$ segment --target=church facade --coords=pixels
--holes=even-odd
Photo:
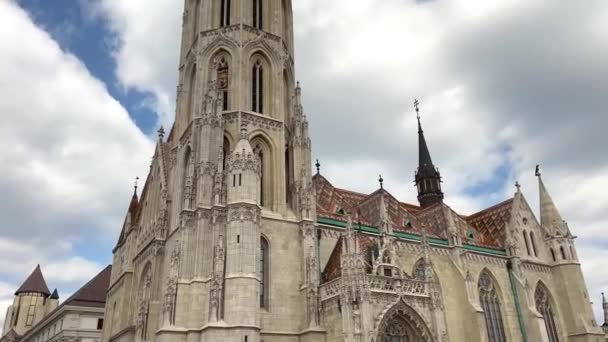
[[[318,170],[313,176],[308,122],[302,105],[300,85],[295,83],[292,2],[288,0],[187,0],[184,13],[175,124],[167,136],[161,127],[152,164],[141,194],[134,192],[113,256],[113,266],[106,304],[102,341],[263,342],[367,342],[604,341],[604,334],[594,318],[572,234],[547,191],[539,172],[540,219],[536,218],[519,188],[505,201],[471,216],[457,213],[444,203],[440,174],[434,166],[419,119],[419,166],[415,177],[419,204],[402,203],[381,186],[373,194],[362,194],[334,187]]]

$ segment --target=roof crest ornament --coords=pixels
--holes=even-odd
[[[320,169],[321,165],[318,159],[317,158],[315,166],[317,171],[318,176],[320,173]]]
[[[379,179],[378,180],[380,184],[380,189],[384,189],[383,186],[384,180],[382,176],[383,175],[379,175]]]

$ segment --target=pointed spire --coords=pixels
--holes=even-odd
[[[136,176],[134,184],[134,190],[128,211],[133,215],[137,208],[139,203],[138,194],[138,183],[140,178]]]
[[[555,204],[545,186],[540,173],[540,166],[537,164],[535,173],[538,178],[539,184],[539,197],[541,226],[547,228],[554,234],[565,235],[568,230]]]
[[[59,298],[59,296],[57,288],[56,287],[51,295],[50,299],[53,299],[58,300]]]
[[[607,301],[604,293],[602,293],[602,305],[604,316],[604,322],[602,326],[603,327],[608,327],[608,303]]]
[[[21,286],[15,293],[16,296],[22,293],[39,293],[49,297],[50,293],[48,287],[44,278],[41,271],[40,265],[39,264]]]
[[[420,117],[419,101],[416,99],[414,104],[417,116],[418,124],[419,152],[419,164],[415,176],[415,182],[417,186],[419,203],[423,208],[443,201],[444,196],[441,190],[441,177],[439,171],[434,165],[431,158],[422,127]]]

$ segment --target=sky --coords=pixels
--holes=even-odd
[[[447,204],[462,214],[469,214],[513,196],[517,180],[531,207],[538,208],[538,188],[533,166],[541,163],[544,182],[574,234],[578,236],[577,249],[599,321],[599,293],[608,290],[608,237],[604,234],[608,224],[608,160],[606,156],[608,116],[605,98],[608,93],[608,3],[604,0],[587,0],[584,6],[570,0],[296,0],[294,6],[297,75],[303,87],[303,102],[309,119],[314,158],[320,159],[322,174],[336,186],[366,193],[378,189],[378,175],[382,173],[385,187],[400,200],[416,204],[413,176],[417,161],[416,120],[412,102],[419,98],[423,125],[433,160],[442,173]],[[180,0],[0,0],[0,90],[0,194],[0,317],[12,301],[14,291],[39,263],[51,290],[57,286],[63,299],[111,262],[111,256],[133,189],[134,178],[146,176],[153,152],[155,132],[162,125],[169,128],[173,121],[183,5]]]

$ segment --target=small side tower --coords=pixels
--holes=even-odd
[[[434,165],[424,136],[424,132],[421,125],[419,110],[419,103],[417,99],[414,103],[418,121],[419,155],[419,165],[415,175],[415,183],[417,187],[418,195],[418,200],[422,208],[425,208],[437,203],[441,203],[443,201],[444,195],[441,189],[441,176],[438,170]]]
[[[595,341],[604,334],[597,324],[590,304],[590,300],[574,244],[575,237],[571,233],[566,223],[562,218],[543,182],[538,165],[535,173],[539,182],[540,209],[541,225],[545,233],[545,242],[550,246],[550,250],[554,264],[552,271],[555,281],[557,293],[553,296],[562,314],[566,329],[569,335],[577,335],[571,341]]]
[[[240,139],[230,157],[227,164],[227,214],[226,237],[225,291],[227,295],[224,299],[224,314],[223,319],[226,324],[240,328],[232,329],[228,335],[213,336],[223,341],[241,341],[258,342],[260,326],[259,317],[260,308],[265,305],[262,293],[263,276],[259,267],[261,246],[260,233],[260,222],[261,210],[259,203],[260,164],[249,142],[246,127],[242,125]]]
[[[4,323],[3,336],[7,334],[12,330],[16,335],[23,335],[47,315],[52,304],[53,300],[48,300],[51,295],[42,273],[39,264],[15,293],[15,298],[13,304],[8,308]]]

